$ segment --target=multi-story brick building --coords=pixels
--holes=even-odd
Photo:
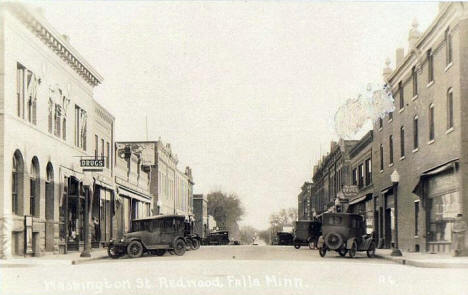
[[[192,215],[193,201],[193,186],[194,184],[190,167],[186,167],[184,173],[177,168],[178,160],[177,155],[173,153],[170,144],[165,144],[160,140],[156,141],[126,142],[119,142],[119,144],[136,144],[144,150],[153,152],[150,176],[151,181],[150,186],[150,192],[153,197],[152,210],[152,215],[161,214],[171,214]]]
[[[311,192],[313,184],[310,182],[305,181],[301,188],[301,191],[298,196],[298,220],[309,220],[312,218],[311,203]]]
[[[131,220],[149,216],[151,215],[151,208],[152,196],[150,192],[151,174],[151,169],[154,164],[154,151],[150,149],[146,149],[140,145],[136,144],[124,144],[117,142],[115,154],[115,179],[117,200],[115,216],[115,227],[117,231],[115,236],[119,238],[131,229]]]
[[[312,197],[311,205],[317,215],[318,215],[329,210],[335,210],[341,206],[339,203],[338,196],[341,195],[344,186],[349,186],[351,177],[350,176],[350,163],[349,150],[358,142],[355,140],[346,140],[340,139],[338,143],[334,142],[331,143],[330,152],[320,160],[318,164],[314,166],[313,179],[314,193]],[[334,205],[340,205],[337,207]]]
[[[395,99],[395,111],[374,123],[374,138],[372,148],[372,166],[374,187],[377,204],[377,228],[384,247],[391,247],[394,239],[393,221],[394,215],[394,196],[390,175],[396,170],[401,177],[397,187],[398,205],[399,245],[402,250],[415,251],[450,252],[453,243],[451,229],[456,215],[464,212],[464,218],[468,223],[468,99],[468,31],[468,7],[463,3],[448,2],[440,4],[438,15],[424,33],[419,32],[415,22],[409,34],[409,50],[405,55],[402,49],[397,49],[396,68],[391,70],[388,63],[384,71],[385,80],[391,88]],[[465,249],[467,249],[468,243],[466,238]]]
[[[207,196],[203,194],[193,194],[193,204],[194,226],[194,232],[200,236],[200,237],[205,238],[209,233],[209,229],[210,229],[209,225],[208,210],[208,203]]]
[[[372,177],[372,151],[373,131],[370,131],[362,137],[350,150],[349,154],[351,163],[350,164],[351,172],[350,191],[351,189],[356,193],[350,196],[347,212],[360,214],[364,216],[365,218],[367,228],[367,232],[370,233],[374,231],[374,201],[373,197],[374,193]]]
[[[48,251],[54,252],[78,249],[83,246],[84,204],[83,185],[90,185],[89,180],[94,178],[95,190],[92,214],[101,230],[100,241],[111,238],[111,224],[113,201],[113,151],[114,117],[93,99],[93,90],[103,79],[91,65],[72,46],[67,36],[59,34],[44,18],[41,13],[17,3],[5,3],[0,6],[0,134],[0,168],[0,256],[24,255],[25,247],[36,256]],[[82,157],[103,158],[105,165],[102,172],[87,172],[79,165]],[[26,237],[25,216],[32,216],[31,230]]]

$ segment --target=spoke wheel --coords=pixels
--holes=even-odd
[[[134,258],[141,257],[143,253],[143,245],[138,241],[132,241],[127,247],[127,253],[129,257]]]
[[[186,247],[186,243],[181,239],[180,239],[176,241],[174,247],[174,251],[177,256],[181,256],[185,254]]]
[[[294,245],[295,250],[296,249],[300,249],[301,245],[297,243]]]
[[[193,239],[192,241],[193,249],[196,250],[200,248],[200,241],[197,239]]]
[[[374,241],[372,241],[370,245],[368,250],[367,251],[367,255],[370,259],[371,258],[375,257],[376,245]]]
[[[351,249],[350,247],[348,254],[349,252],[349,257],[354,258],[356,254],[357,250],[357,245],[355,241],[352,244]]]

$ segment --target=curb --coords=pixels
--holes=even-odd
[[[99,256],[86,258],[83,258],[79,259],[71,260],[71,265],[75,265],[85,263],[91,261],[97,260],[104,259],[108,258],[108,255],[103,255]]]
[[[459,269],[461,268],[468,269],[468,264],[466,263],[454,263],[434,262],[430,262],[420,261],[409,259],[399,257],[395,257],[380,255],[376,254],[375,257],[383,259],[388,260],[404,265],[408,265],[416,267],[427,268],[454,268]]]

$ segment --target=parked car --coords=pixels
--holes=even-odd
[[[340,256],[344,256],[348,253],[350,257],[354,257],[357,251],[366,251],[368,257],[374,257],[375,255],[376,243],[372,234],[366,234],[366,226],[363,217],[357,214],[343,213],[325,213],[322,217],[322,234],[319,239],[318,244],[320,256],[324,257],[329,249],[339,252]]]
[[[215,231],[208,234],[208,236],[204,239],[203,244],[206,245],[228,245],[230,241],[229,238],[229,232],[226,230],[218,230],[220,231]]]
[[[294,239],[293,243],[295,248],[298,249],[302,246],[309,246],[310,250],[317,246],[318,240],[321,234],[321,222],[317,221],[305,220],[297,221],[295,223],[294,235]]]
[[[279,245],[293,245],[293,241],[294,237],[292,233],[286,232],[277,232],[278,244]]]
[[[142,256],[144,252],[160,256],[164,255],[166,251],[173,251],[176,255],[183,256],[186,250],[186,239],[185,234],[186,227],[185,216],[181,215],[160,215],[133,220],[131,226],[131,231],[125,234],[121,240],[117,241],[111,240],[108,246],[108,255],[112,258],[117,258],[127,254],[129,257],[134,258]]]

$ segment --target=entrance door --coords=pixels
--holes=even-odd
[[[385,241],[384,242],[385,248],[390,248],[391,246],[392,237],[391,220],[392,219],[391,216],[392,215],[391,208],[387,208],[385,211],[385,217],[384,228],[385,226],[384,233],[384,237]]]

